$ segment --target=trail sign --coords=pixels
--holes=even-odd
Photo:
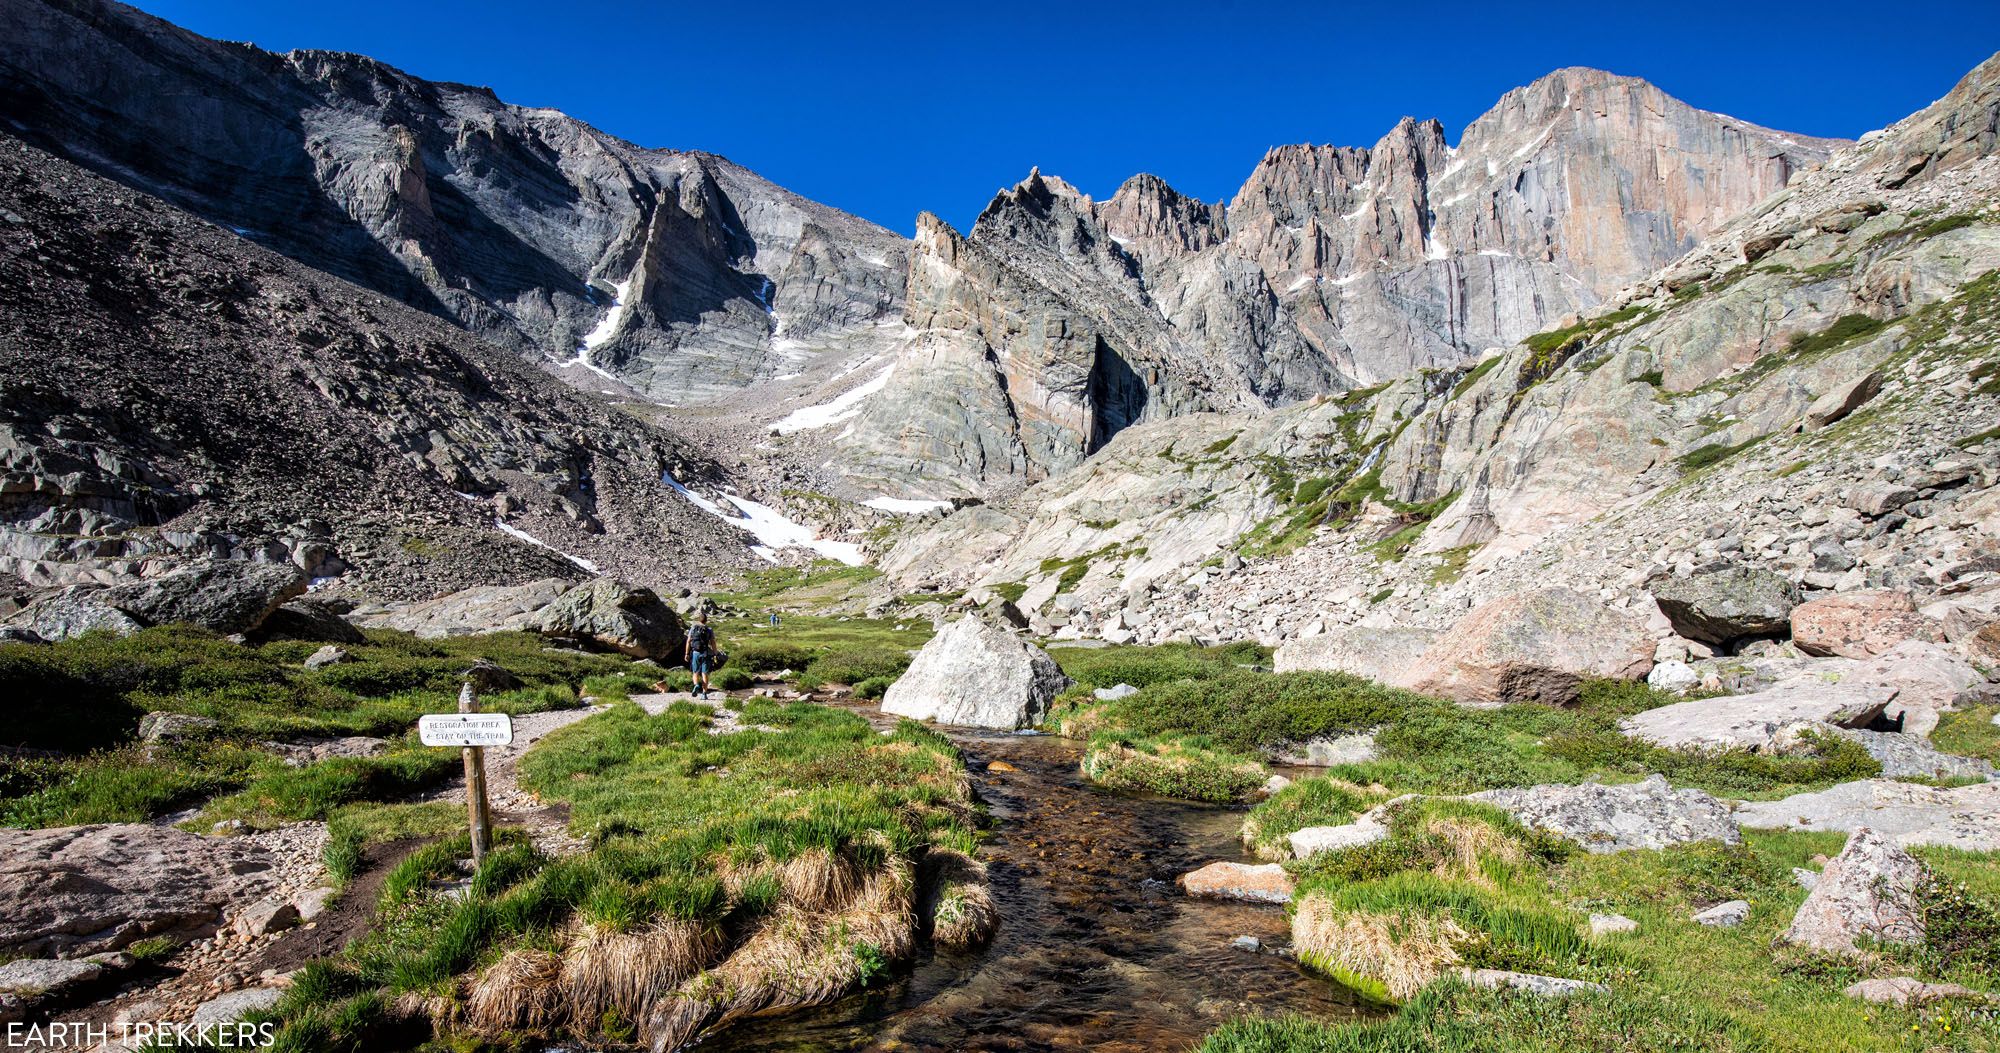
[[[514,722],[504,713],[427,713],[416,720],[416,736],[428,747],[503,747],[514,740]]]
[[[511,719],[507,714],[454,713],[450,714],[428,714],[420,717],[419,730],[421,744],[428,746],[484,747],[509,745],[512,741]]]

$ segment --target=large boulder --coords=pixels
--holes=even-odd
[[[632,586],[606,577],[573,588],[528,619],[525,628],[548,637],[595,645],[637,657],[669,662],[680,660],[685,631],[680,617],[650,589]]]
[[[1783,936],[1784,941],[1826,953],[1853,953],[1860,949],[1858,941],[1864,938],[1885,943],[1915,944],[1923,941],[1924,927],[1917,903],[1917,893],[1927,876],[1921,863],[1867,826],[1854,829],[1841,853],[1827,865]]]
[[[1827,685],[1798,683],[1744,695],[1686,701],[1646,711],[1624,719],[1620,725],[1626,735],[1665,747],[1687,750],[1741,749],[1769,753],[1786,752],[1800,743],[1802,731],[1866,726],[1881,717],[1896,695],[1894,689],[1876,686]]]
[[[186,623],[224,634],[248,633],[256,629],[284,603],[305,593],[307,580],[297,568],[288,564],[260,563],[238,560],[203,560],[155,577],[106,589],[104,601],[148,625]]]
[[[1469,795],[1500,807],[1526,826],[1556,834],[1596,854],[1634,849],[1661,849],[1676,845],[1706,841],[1736,844],[1741,837],[1728,805],[1700,789],[1674,790],[1662,776],[1656,774],[1639,783],[1611,786],[1592,783],[1497,789]]]
[[[8,627],[22,633],[30,633],[39,641],[54,642],[68,639],[94,631],[104,631],[119,635],[127,634],[145,628],[141,622],[106,602],[104,589],[93,587],[75,587],[36,600],[8,618]]]
[[[1317,636],[1288,640],[1276,648],[1273,665],[1277,672],[1302,671],[1335,671],[1349,673],[1396,687],[1409,687],[1419,658],[1439,636],[1438,630],[1416,627],[1351,626],[1334,628]]]
[[[335,605],[311,598],[298,598],[283,604],[266,619],[256,632],[259,640],[294,640],[335,644],[356,644],[366,642],[361,630],[347,620]]]
[[[1408,676],[1412,689],[1475,705],[1529,702],[1557,705],[1574,703],[1582,680],[1599,677],[1630,680],[1644,677],[1652,666],[1655,643],[1643,617],[1570,589],[1552,588],[1501,597],[1473,609],[1430,646]]]
[[[1907,733],[1928,734],[1936,725],[1939,713],[1957,706],[1967,692],[1984,684],[1984,677],[1951,646],[1908,639],[1883,654],[1868,659],[1814,658],[1791,653],[1757,657],[1743,656],[1705,660],[1693,666],[1703,685],[1742,694],[1779,692],[1811,694],[1833,688],[1885,690],[1895,696],[1882,715],[1886,723],[1897,724]]]
[[[1646,586],[1678,635],[1718,646],[1745,637],[1778,635],[1786,631],[1791,610],[1800,602],[1797,589],[1789,580],[1769,570],[1728,562],[1700,569],[1685,577],[1666,574],[1653,577]]]
[[[1798,794],[1776,801],[1751,802],[1740,805],[1735,815],[1740,825],[1750,829],[1835,830],[1854,831],[1865,827],[1901,846],[1936,845],[1972,851],[2000,851],[2000,783],[1986,782],[1951,789],[1886,779],[1869,779],[1838,785],[1822,791]]]
[[[1840,684],[1895,691],[1894,702],[1885,710],[1885,716],[1907,734],[1928,735],[1937,726],[1940,713],[1955,708],[1967,693],[1986,684],[1984,675],[1949,646],[1908,639],[1880,655],[1826,672],[1822,678],[1837,677]]]
[[[908,670],[887,690],[882,705],[883,712],[950,725],[1013,730],[1041,723],[1053,699],[1072,684],[1045,651],[975,617],[969,616],[947,626],[920,650]]]
[[[47,641],[57,641],[100,630],[123,635],[153,625],[185,623],[224,634],[249,633],[259,628],[281,605],[306,591],[306,578],[292,565],[230,560],[203,560],[181,566],[159,576],[109,587],[94,584],[76,585],[40,599],[8,618],[9,625],[32,631]]]
[[[1793,644],[1809,655],[1865,659],[1884,654],[1906,640],[1939,640],[1941,628],[1919,613],[1907,593],[1886,589],[1839,593],[1810,601],[1796,607],[1791,614]]]
[[[512,586],[479,586],[462,590],[419,603],[357,610],[349,618],[365,628],[383,628],[409,632],[421,638],[438,638],[526,628],[535,615],[571,590],[575,582],[559,578],[549,578]]]
[[[266,848],[244,839],[206,838],[171,827],[142,824],[113,824],[33,830],[0,830],[0,953],[74,956],[118,949],[146,937],[203,938],[221,929],[233,905],[256,902],[276,886],[276,861]]]

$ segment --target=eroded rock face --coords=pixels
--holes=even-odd
[[[170,827],[134,823],[30,830],[0,830],[0,949],[11,953],[72,956],[119,949],[141,938],[162,935],[188,939],[212,935],[224,922],[225,912],[275,889],[275,863],[266,849],[241,839],[206,838]]]
[[[1712,644],[1722,644],[1747,636],[1769,636],[1785,632],[1789,616],[1799,600],[1798,590],[1789,580],[1767,570],[1738,564],[1727,564],[1680,577],[1665,575],[1648,582],[1648,589],[1679,635]]]
[[[1915,896],[1926,875],[1921,863],[1867,826],[1855,827],[1840,855],[1828,864],[1784,935],[1786,941],[1826,953],[1853,953],[1860,949],[1856,942],[1864,937],[1886,943],[1912,944],[1922,941],[1924,931]]]
[[[1741,839],[1729,805],[1702,791],[1692,789],[1674,790],[1662,776],[1654,775],[1636,784],[1609,786],[1588,783],[1571,786],[1554,785],[1489,790],[1469,796],[1503,808],[1526,826],[1557,834],[1595,854],[1634,849],[1655,849],[1710,840],[1733,845]]]
[[[949,625],[924,646],[905,673],[885,693],[882,712],[948,725],[1013,730],[1041,723],[1052,700],[1072,683],[1045,651],[975,617],[966,617]]]
[[[1897,590],[1866,590],[1823,597],[1802,604],[1791,612],[1792,643],[1807,654],[1862,659],[1881,655],[1907,640],[1939,640],[1939,627],[1918,613],[1908,594]]]
[[[1687,701],[1649,710],[1624,719],[1620,726],[1626,734],[1658,745],[1679,749],[1744,749],[1756,752],[1785,752],[1798,744],[1802,731],[1866,725],[1884,712],[1897,695],[1893,688],[1813,683],[1789,685],[1751,694]]]
[[[584,642],[633,656],[671,662],[678,659],[684,646],[683,627],[679,616],[650,589],[636,587],[611,579],[600,579],[574,588],[534,614],[524,625],[530,630],[553,638]]]
[[[716,155],[637,148],[555,111],[506,105],[488,89],[425,81],[363,56],[308,49],[281,54],[205,39],[122,5],[35,2],[16,11],[0,82],[7,111],[36,117],[46,141],[143,189],[262,241],[287,255],[445,318],[500,345],[555,363],[581,359],[639,390],[679,398],[735,389],[778,371],[788,352],[894,320],[901,291],[904,239],[878,226],[797,196]]]
[[[1425,652],[1409,676],[1412,689],[1470,704],[1534,703],[1564,705],[1574,702],[1580,681],[1592,677],[1638,679],[1651,669],[1654,644],[1643,619],[1631,612],[1608,607],[1598,600],[1566,588],[1500,597],[1475,609],[1439,637]]]

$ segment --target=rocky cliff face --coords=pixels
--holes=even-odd
[[[279,54],[202,38],[120,4],[91,0],[5,0],[7,35],[0,42],[0,108],[30,141],[226,226],[294,259],[372,288],[538,359],[564,364],[587,386],[611,379],[663,400],[705,399],[789,372],[847,334],[896,320],[903,281],[904,240],[874,225],[800,198],[717,156],[637,148],[554,111],[504,105],[487,89],[424,81],[362,56],[310,51]]]
[[[1451,147],[1439,123],[1404,120],[1371,149],[1299,145],[1273,149],[1227,206],[1193,202],[1153,176],[1137,176],[1100,204],[1040,172],[996,197],[965,239],[931,222],[917,246],[905,317],[920,335],[888,383],[893,407],[863,415],[841,460],[870,481],[900,480],[926,493],[985,493],[1072,467],[1122,426],[1194,410],[1256,409],[1391,380],[1422,368],[1454,366],[1547,327],[1680,256],[1706,234],[1825,158],[1836,143],[1778,133],[1687,106],[1640,80],[1569,68],[1509,94]],[[919,277],[943,242],[949,259],[977,258],[945,285]],[[973,384],[940,384],[939,358],[988,364]],[[983,301],[989,316],[971,324],[949,305]]]
[[[1012,498],[961,511],[901,539],[881,561],[903,592],[924,584],[1023,588],[1022,606],[1050,633],[1141,640],[1256,637],[1272,644],[1346,627],[1440,629],[1479,601],[1556,584],[1595,592],[1614,606],[1646,607],[1644,584],[1662,574],[1684,576],[1721,558],[1761,567],[1809,595],[1866,588],[1904,590],[1917,606],[1994,593],[2000,469],[1996,271],[2000,271],[2000,159],[1993,156],[1999,56],[1930,108],[1837,153],[1639,282],[1606,292],[1596,308],[1470,366],[1417,370],[1382,386],[1260,413],[1201,414],[1130,428],[1092,458]],[[1124,208],[1155,245],[1185,245],[1188,213],[1152,204]],[[1324,153],[1322,172],[1356,163],[1350,155]],[[1657,243],[1633,234],[1635,253]]]
[[[0,570],[27,586],[127,579],[188,559],[213,556],[279,562],[376,596],[425,596],[448,588],[605,572],[656,582],[694,581],[752,560],[741,534],[682,499],[663,480],[713,477],[715,466],[673,434],[615,411],[449,323],[292,262],[165,204],[83,171],[8,136],[0,139],[0,441]]]

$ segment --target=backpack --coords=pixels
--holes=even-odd
[[[704,624],[697,623],[688,630],[688,649],[691,653],[696,652],[708,652],[713,650],[714,642],[714,636],[712,628]]]

